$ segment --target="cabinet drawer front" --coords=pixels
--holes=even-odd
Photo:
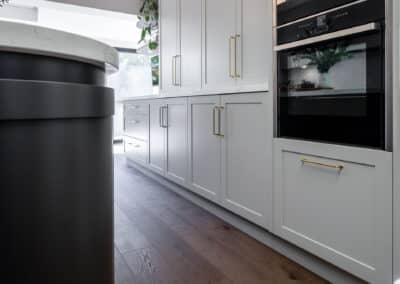
[[[148,130],[149,126],[148,121],[148,116],[143,115],[139,114],[134,114],[136,115],[130,115],[125,117],[125,131],[126,135],[147,141],[148,139]]]
[[[137,162],[143,163],[147,163],[148,159],[148,146],[147,142],[142,141],[135,139],[125,137],[124,141],[125,147],[125,153],[129,159],[131,159]]]
[[[290,241],[333,263],[365,280],[375,283],[383,283],[375,280],[380,277],[377,273],[383,272],[385,264],[390,266],[390,250],[385,249],[390,245],[390,234],[391,204],[390,200],[391,192],[391,164],[389,154],[384,152],[365,150],[365,159],[351,156],[340,152],[340,147],[333,147],[334,150],[312,151],[312,147],[283,147],[277,146],[275,150],[275,175],[276,179],[275,190],[275,221],[274,228],[277,234]],[[384,257],[383,250],[389,255]],[[371,158],[367,157],[374,152]]]
[[[138,114],[147,115],[149,111],[149,105],[145,103],[126,103],[125,106],[125,115]]]

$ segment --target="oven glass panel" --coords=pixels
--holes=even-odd
[[[278,18],[277,16],[278,25],[282,25],[289,22],[315,14],[356,1],[357,0],[331,0],[327,1],[323,0],[277,0],[277,8]]]
[[[325,141],[380,148],[384,148],[384,113],[385,109],[384,72],[384,51],[382,47],[382,37],[380,31],[372,34],[355,36],[333,41],[316,44],[278,53],[279,123],[279,136],[284,137],[292,137],[310,140]]]

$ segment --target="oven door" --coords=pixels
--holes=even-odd
[[[308,39],[298,43],[289,44],[279,50],[277,55],[278,75],[278,137],[284,137],[385,149],[385,83],[384,64],[385,60],[384,39],[384,30],[377,24],[370,24],[370,30],[328,40],[329,35]]]

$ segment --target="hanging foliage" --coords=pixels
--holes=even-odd
[[[140,10],[138,17],[139,21],[137,25],[141,30],[141,35],[139,43],[147,45],[150,50],[156,50],[158,47],[158,22],[159,18],[158,7],[158,0],[144,0],[143,4]]]
[[[0,0],[0,7],[1,7],[5,4],[9,2],[9,0]]]

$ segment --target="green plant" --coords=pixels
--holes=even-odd
[[[139,19],[138,26],[141,30],[141,37],[139,43],[147,43],[149,50],[156,50],[158,47],[158,21],[159,17],[158,6],[158,0],[144,0],[143,4],[139,12],[138,19]]]
[[[351,58],[351,55],[344,46],[337,46],[333,48],[329,48],[322,50],[312,49],[308,49],[306,54],[302,54],[301,58],[305,59],[309,59],[310,61],[307,65],[316,65],[318,71],[322,74],[328,73],[333,66],[341,61],[346,58]]]
[[[0,7],[1,7],[5,4],[9,2],[9,0],[0,0]]]

